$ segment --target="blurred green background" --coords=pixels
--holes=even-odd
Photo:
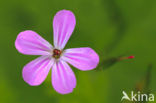
[[[149,87],[151,93],[156,94],[156,72],[155,68],[156,60],[156,0],[0,0],[0,74],[0,103],[120,103],[123,90],[129,93],[136,88],[136,84],[140,82],[146,73],[149,64],[152,64]],[[62,95],[55,92],[51,85],[51,71],[46,80],[42,85],[35,87],[30,86],[23,81],[22,76],[22,67],[37,56],[29,56],[18,53],[14,45],[15,40],[19,32],[26,30],[34,30],[51,43],[53,43],[53,38],[52,21],[56,12],[63,9],[72,10],[76,17],[77,23],[74,32],[65,48],[80,47],[91,47],[99,54],[101,61],[106,59],[123,55],[126,56],[133,55],[137,58],[129,60],[124,60],[113,65],[112,65],[107,69],[102,66],[105,62],[101,62],[101,65],[102,70],[98,71],[98,69],[90,71],[80,71],[72,66],[77,78],[77,85],[72,94]]]

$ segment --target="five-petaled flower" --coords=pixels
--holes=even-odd
[[[40,85],[45,79],[47,77],[48,73],[52,67],[52,84],[55,90],[59,93],[64,94],[71,93],[76,86],[76,79],[74,74],[68,63],[79,69],[84,71],[87,70],[95,69],[99,62],[99,57],[97,53],[95,51],[88,47],[76,48],[74,48],[63,50],[73,31],[75,27],[76,22],[74,14],[71,11],[67,10],[62,10],[55,14],[53,21],[54,41],[54,47],[50,44],[44,39],[35,32],[30,30],[27,30],[23,32],[19,33],[15,42],[15,46],[18,51],[23,54],[30,55],[41,55],[41,56],[27,64],[23,69],[22,74],[24,81],[28,83],[29,85],[34,86]]]

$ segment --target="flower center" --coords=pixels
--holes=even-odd
[[[53,55],[52,56],[56,59],[58,59],[60,56],[62,52],[61,50],[55,49],[53,51]]]

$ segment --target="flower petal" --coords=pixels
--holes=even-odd
[[[47,76],[50,69],[54,63],[54,60],[48,56],[42,56],[32,61],[26,65],[23,69],[22,73],[24,81],[28,83],[29,85],[34,86],[40,85],[45,79]]]
[[[53,24],[54,38],[54,46],[58,49],[62,49],[64,48],[72,33],[75,27],[76,22],[74,14],[70,11],[68,10],[62,10],[58,12],[57,12],[53,20]]]
[[[26,31],[19,33],[15,42],[15,46],[17,50],[21,53],[29,55],[50,55],[50,52],[48,51],[51,51],[52,47],[50,44],[39,35],[35,32],[30,30],[26,30]]]
[[[81,70],[90,70],[96,68],[97,64],[98,66],[99,61],[99,57],[97,53],[92,49],[87,47],[83,47],[85,48],[74,48],[65,50],[64,54],[62,58],[62,59],[66,61],[77,68]]]
[[[76,86],[76,78],[73,71],[72,70],[67,63],[63,61],[58,61],[60,62],[56,62],[53,67],[52,70],[52,84],[55,90],[59,93],[64,94],[71,93]]]

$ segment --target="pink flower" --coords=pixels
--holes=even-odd
[[[36,86],[41,84],[46,78],[51,68],[52,68],[52,84],[55,90],[59,93],[64,94],[71,93],[76,86],[76,78],[72,70],[68,64],[68,63],[79,69],[83,71],[95,69],[99,62],[99,57],[97,53],[95,51],[88,47],[78,48],[74,48],[63,50],[73,31],[75,26],[76,22],[74,14],[70,11],[66,10],[60,10],[55,16],[53,21],[54,41],[54,47],[50,44],[44,39],[35,32],[30,30],[27,30],[23,32],[19,33],[15,42],[15,46],[18,51],[23,54],[30,55],[41,55],[41,56],[27,64],[23,69],[22,74],[23,78],[25,82],[32,86]]]

